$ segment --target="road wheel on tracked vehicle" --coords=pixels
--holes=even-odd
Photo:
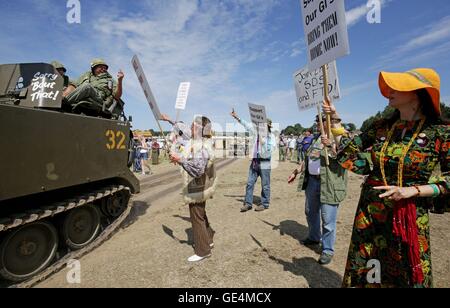
[[[97,236],[101,228],[101,222],[99,210],[93,205],[87,205],[73,210],[67,213],[62,223],[61,236],[64,243],[73,250],[78,250],[90,244]]]
[[[7,234],[0,245],[0,276],[7,280],[15,282],[25,281],[43,270],[51,264],[57,251],[58,243],[58,235],[54,226],[48,222],[40,221],[19,227]]]
[[[126,209],[127,208],[130,197],[130,195],[129,191],[124,190],[118,192],[114,194],[102,201],[103,202],[101,208],[102,208],[102,212],[107,216],[112,218],[116,218],[120,216]]]

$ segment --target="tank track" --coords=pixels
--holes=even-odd
[[[39,210],[35,210],[30,212],[17,214],[8,219],[4,219],[0,221],[0,232],[10,230],[24,225],[60,214],[71,210],[80,207],[93,203],[93,202],[114,194],[120,191],[126,191],[130,192],[130,188],[122,185],[116,186],[109,186],[91,193],[83,195],[77,199],[71,199],[51,205]],[[132,198],[130,198],[125,211],[102,231],[92,243],[79,250],[71,251],[41,272],[27,281],[9,285],[8,288],[30,288],[58,271],[67,264],[69,260],[78,259],[94,249],[107,240],[112,233],[116,230],[129,214],[132,206]]]

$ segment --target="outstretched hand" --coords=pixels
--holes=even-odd
[[[381,198],[387,198],[388,200],[399,201],[403,199],[408,199],[414,197],[418,195],[418,191],[413,187],[408,187],[388,186],[377,186],[379,187],[374,187],[375,190],[385,190],[386,192],[378,196]]]
[[[295,176],[297,175],[293,173],[293,175],[292,173],[288,179],[288,184],[292,184],[295,180],[297,176]]]
[[[235,112],[234,107],[231,113],[230,113],[233,118],[237,119],[238,117],[237,113]]]
[[[117,75],[118,80],[121,81],[122,81],[125,75],[122,70],[119,70],[118,74]]]
[[[169,116],[165,114],[161,114],[161,116],[160,120],[163,121],[169,122],[171,121]]]
[[[172,152],[169,154],[169,158],[171,162],[175,164],[180,163],[181,158],[176,154]]]

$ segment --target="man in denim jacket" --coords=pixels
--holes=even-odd
[[[256,207],[255,211],[263,211],[268,209],[270,205],[270,188],[271,166],[271,159],[272,153],[276,145],[276,141],[275,136],[271,133],[272,123],[268,118],[267,129],[267,133],[258,133],[258,129],[253,125],[240,119],[233,109],[231,116],[237,120],[250,133],[250,137],[254,137],[255,141],[251,154],[252,156],[252,161],[249,170],[249,174],[246,189],[245,203],[241,209],[241,212],[246,212],[252,209],[253,203],[253,193],[255,184],[259,176],[261,177],[262,185],[261,200],[261,204]]]

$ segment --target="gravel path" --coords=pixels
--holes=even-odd
[[[215,198],[207,203],[207,214],[216,233],[215,246],[212,257],[196,264],[189,264],[185,259],[193,254],[191,230],[188,209],[183,205],[180,195],[181,176],[175,167],[168,164],[152,168],[155,174],[151,176],[140,176],[143,192],[135,198],[135,205],[129,219],[115,235],[101,246],[81,259],[81,284],[71,285],[66,282],[67,270],[63,270],[37,286],[42,288],[53,287],[177,287],[181,288],[198,287],[230,287],[234,288],[249,287],[286,287],[290,288],[305,287],[339,287],[342,279],[355,211],[360,191],[361,178],[351,174],[348,197],[340,206],[335,259],[329,266],[322,266],[317,263],[319,253],[298,244],[307,234],[307,227],[304,211],[304,194],[296,192],[296,185],[286,185],[286,179],[295,166],[287,161],[272,171],[272,203],[269,211],[240,213],[249,164],[248,160],[239,160],[229,165],[225,165],[218,171],[219,183]],[[449,214],[431,216],[432,234],[433,268],[436,287],[450,287],[450,255],[448,251],[450,240]],[[260,181],[254,190],[257,197],[260,192]],[[230,163],[222,160],[218,165]]]

